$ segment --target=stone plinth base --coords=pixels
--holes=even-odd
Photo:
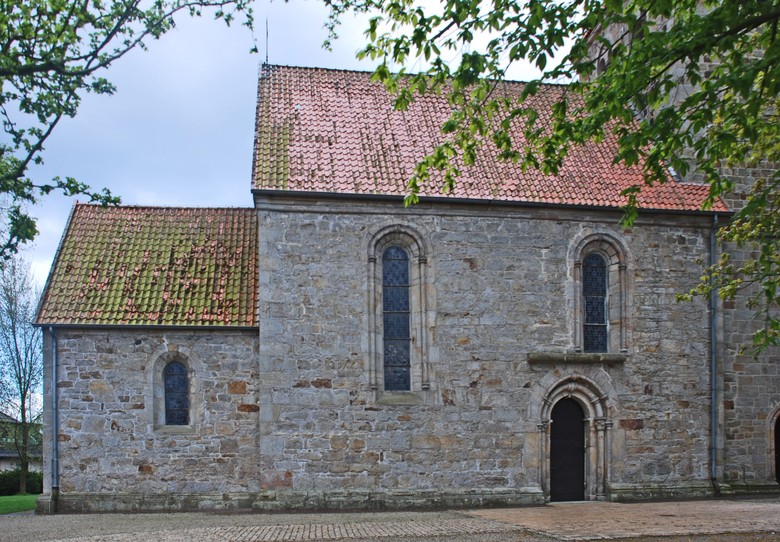
[[[630,502],[667,499],[688,499],[703,498],[715,496],[716,492],[710,482],[689,482],[691,483],[668,484],[654,484],[650,483],[634,484],[611,484],[608,501],[616,502]]]
[[[718,484],[718,494],[723,496],[738,495],[773,495],[780,494],[780,485],[776,482],[770,481],[768,482],[752,482],[748,483],[734,482],[724,482]]]
[[[285,491],[270,491],[253,494],[176,494],[148,495],[133,493],[101,494],[87,493],[61,493],[56,501],[49,495],[43,495],[38,499],[36,512],[41,514],[56,513],[154,512],[193,511],[228,511],[255,510],[259,511],[308,510],[362,510],[479,507],[538,505],[544,504],[544,497],[541,491],[535,488],[525,488],[518,490],[498,490],[494,489],[455,491],[426,490],[414,491],[305,493]]]

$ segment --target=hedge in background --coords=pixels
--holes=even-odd
[[[21,473],[20,469],[12,470],[0,471],[0,495],[16,495],[19,490],[19,481]],[[29,472],[27,479],[27,492],[37,494],[42,493],[42,481],[43,475],[39,472]]]

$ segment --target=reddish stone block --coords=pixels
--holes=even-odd
[[[247,382],[243,381],[234,381],[228,383],[228,394],[245,394],[247,390]]]
[[[631,430],[638,430],[644,427],[644,419],[623,419],[618,423],[622,429]]]

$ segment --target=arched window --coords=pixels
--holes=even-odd
[[[583,259],[582,272],[582,286],[584,309],[583,352],[608,352],[608,314],[607,291],[608,283],[607,264],[603,256],[597,253],[590,253]]]
[[[165,425],[189,425],[189,377],[187,368],[182,362],[174,361],[167,364],[164,369],[163,374],[165,401]]]
[[[624,244],[611,235],[603,233],[595,233],[582,238],[572,248],[572,255],[574,286],[574,344],[576,352],[624,354],[628,352],[627,324],[628,314],[628,287],[627,252]]]
[[[411,391],[410,364],[411,341],[410,330],[410,278],[409,255],[401,246],[389,246],[384,250],[382,258],[382,297],[384,372],[384,389],[391,391]]]
[[[375,232],[368,244],[368,342],[369,368],[368,381],[371,389],[378,393],[377,401],[388,400],[396,404],[400,401],[419,401],[418,392],[430,389],[428,364],[429,360],[429,324],[435,316],[430,302],[433,285],[428,270],[427,250],[422,236],[412,228],[402,225],[388,225]]]

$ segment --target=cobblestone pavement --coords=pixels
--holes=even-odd
[[[615,540],[680,542],[693,540],[754,542],[780,540],[780,498],[626,504],[608,503],[559,503],[538,507],[468,511],[296,514],[243,513],[239,514],[180,513],[172,514],[112,514],[37,516],[28,514],[0,516],[0,542],[11,541],[127,542],[133,541],[186,542],[247,541],[268,542],[345,540],[351,542],[391,540],[395,542],[437,542],[454,540],[464,542],[542,542],[611,539]]]

